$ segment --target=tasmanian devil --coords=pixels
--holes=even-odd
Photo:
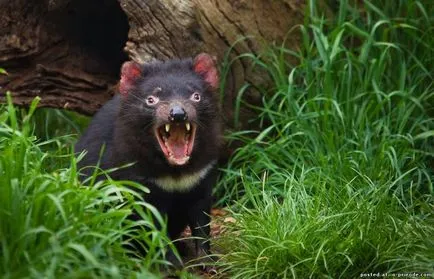
[[[156,207],[168,220],[168,233],[172,239],[177,238],[188,224],[191,228],[193,236],[203,239],[208,237],[210,230],[209,226],[212,188],[216,181],[216,167],[221,136],[220,118],[217,91],[219,80],[215,63],[210,55],[203,53],[193,59],[175,60],[151,63],[142,65],[134,62],[125,62],[122,67],[118,94],[100,109],[75,147],[76,152],[87,151],[86,155],[79,163],[79,167],[96,165],[99,161],[102,168],[107,169],[133,163],[130,167],[120,169],[111,174],[112,178],[139,182],[150,189],[150,193],[145,195],[146,201]],[[195,243],[197,256],[209,252],[209,242],[197,239]],[[90,174],[90,170],[82,169],[85,176]],[[105,144],[105,151],[101,157],[100,150]]]

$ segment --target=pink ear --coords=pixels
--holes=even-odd
[[[206,82],[210,85],[212,89],[217,89],[219,84],[219,78],[217,69],[215,65],[214,60],[210,55],[205,53],[201,53],[195,57],[194,62],[193,68],[195,72],[203,77]]]
[[[142,69],[141,65],[137,63],[132,61],[128,61],[123,64],[121,70],[121,78],[119,88],[120,93],[124,96],[128,95],[129,90],[133,87],[135,82],[142,74]]]

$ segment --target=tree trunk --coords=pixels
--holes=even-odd
[[[9,89],[13,94],[15,104],[26,105],[37,95],[41,97],[41,106],[65,108],[89,115],[93,114],[115,93],[121,64],[129,58],[141,62],[191,56],[204,51],[216,56],[219,62],[223,61],[225,54],[233,46],[230,57],[235,57],[246,52],[259,53],[263,48],[263,43],[276,42],[281,45],[290,29],[303,21],[304,1],[298,0],[108,0],[91,1],[82,0],[0,0],[0,66],[8,71],[9,75],[0,75],[0,102],[4,100],[4,93]],[[252,72],[249,61],[240,59],[234,62],[228,75],[225,89],[224,110],[229,121],[232,117],[233,102],[239,89],[245,82],[263,80],[260,73]],[[300,39],[296,37],[288,37],[285,41],[286,46],[295,47]],[[261,99],[253,91],[247,95],[248,102],[256,103]]]

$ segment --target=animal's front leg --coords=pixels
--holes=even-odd
[[[190,227],[195,244],[195,253],[197,258],[205,256],[210,254],[210,220],[211,222],[210,214],[212,203],[212,189],[217,180],[217,171],[214,167],[200,183],[195,191],[196,193],[194,200],[188,210],[188,223]]]
[[[210,245],[209,241],[210,229],[210,217],[211,201],[212,203],[211,197],[207,197],[202,199],[197,202],[190,208],[189,213],[189,224],[192,234],[194,238],[195,247],[195,251],[196,257],[201,257],[210,254]]]

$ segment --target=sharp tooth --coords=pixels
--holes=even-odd
[[[185,123],[186,129],[187,131],[191,131],[190,130],[191,126],[190,128],[190,123],[188,122]]]
[[[165,124],[165,131],[168,133],[170,130],[170,124]]]

